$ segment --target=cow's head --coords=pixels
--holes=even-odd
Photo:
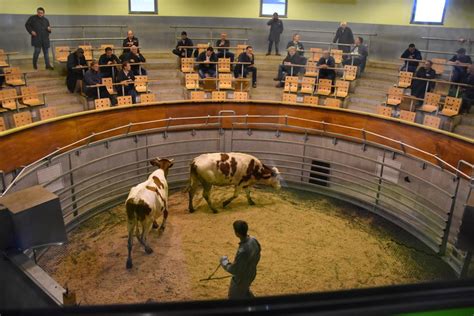
[[[159,168],[163,170],[165,175],[166,176],[167,176],[169,168],[171,168],[172,167],[174,163],[174,159],[160,158],[156,157],[158,158],[151,159],[150,164]]]
[[[260,182],[267,185],[272,186],[274,189],[279,190],[281,189],[280,177],[280,173],[276,167],[272,167],[272,168],[268,167],[265,165],[263,165],[263,169],[261,178]]]

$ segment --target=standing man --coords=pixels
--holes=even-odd
[[[273,43],[275,43],[275,47],[276,55],[280,57],[279,50],[279,46],[280,36],[283,31],[283,23],[279,18],[278,13],[275,12],[273,15],[273,18],[269,21],[266,24],[270,26],[270,31],[268,39],[269,42],[268,51],[266,55],[271,55],[271,51],[272,49]]]
[[[261,246],[255,238],[248,235],[248,224],[244,221],[238,220],[233,223],[234,233],[240,240],[239,247],[233,263],[230,263],[227,256],[223,256],[220,260],[221,266],[228,272],[232,274],[232,278],[230,283],[228,295],[229,299],[247,299],[254,298],[254,294],[250,291],[250,287],[256,276],[257,270],[257,265],[260,259]]]
[[[354,37],[351,29],[347,26],[347,22],[341,22],[339,27],[333,40],[333,43],[348,44],[354,44]],[[339,50],[342,50],[344,54],[345,53],[349,53],[351,48],[351,46],[345,45],[339,45]]]
[[[422,60],[421,52],[417,49],[416,50],[415,44],[411,43],[401,56],[401,58],[405,59]],[[411,72],[415,73],[419,64],[419,62],[415,61],[404,61],[404,64],[400,70],[403,71]]]
[[[44,17],[45,11],[41,6],[37,10],[37,14],[30,17],[27,21],[25,25],[26,30],[30,33],[31,37],[31,44],[34,48],[33,61],[33,67],[36,71],[37,67],[37,62],[40,53],[42,49],[44,57],[46,69],[53,70],[53,68],[50,63],[48,50],[50,46],[49,34],[51,33],[51,29],[50,24],[48,19]]]
[[[252,87],[255,88],[257,87],[257,69],[254,65],[255,59],[252,46],[247,46],[245,52],[241,53],[238,57],[238,63],[250,63],[248,64],[237,64],[234,70],[234,76],[237,78],[242,77],[246,78],[249,72],[252,72]]]

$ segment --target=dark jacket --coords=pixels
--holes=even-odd
[[[453,69],[453,76],[455,76],[460,79],[456,81],[461,82],[467,73],[467,67],[458,66],[454,66]],[[461,63],[473,64],[471,59],[470,56],[466,55],[458,56],[459,55],[454,55],[449,61],[454,62],[458,61]]]
[[[223,53],[225,50],[226,54],[229,50],[227,49],[223,49],[219,47],[231,47],[230,46],[230,41],[228,40],[222,40],[220,39],[216,41],[215,49],[216,48],[217,48],[219,53]],[[220,45],[223,41],[223,45],[221,46]]]
[[[202,63],[200,64],[199,65],[199,69],[202,70],[216,70],[216,64],[214,63],[204,64],[206,63]],[[198,62],[202,62],[206,61],[206,51],[203,52],[198,55]],[[217,62],[218,60],[216,54],[213,52],[209,58],[211,62]]]
[[[121,61],[120,60],[115,54],[113,54],[109,57],[108,58],[107,54],[102,54],[99,59],[99,65],[107,65],[109,61],[113,63],[114,64],[120,64]],[[116,67],[102,67],[101,66],[100,71],[103,75],[103,77],[112,77],[112,68],[116,69]]]
[[[192,57],[193,48],[181,49],[179,49],[179,46],[194,46],[193,42],[191,39],[187,38],[184,40],[182,40],[182,39],[178,41],[176,46],[176,50],[180,52],[180,56],[183,57],[188,57],[186,58]]]
[[[412,54],[407,48],[400,57],[406,59],[411,58],[415,60],[422,60],[422,56],[419,50],[417,48]],[[410,62],[412,61],[408,62],[408,67],[407,71],[415,71],[419,64],[419,62]]]
[[[465,98],[472,100],[474,100],[474,87],[469,87],[465,89],[462,96]],[[468,73],[466,77],[464,78],[463,83],[473,86],[474,86],[474,73]]]
[[[298,49],[297,50],[298,55],[303,56],[304,56],[304,47],[302,43],[300,42],[289,41],[286,48],[288,49],[289,47],[293,46]]]
[[[292,56],[291,57],[288,53],[282,63],[283,64],[288,62],[292,64],[303,65],[307,64],[306,63],[306,59],[298,54],[299,53],[297,53]],[[293,67],[293,75],[296,75],[300,73],[300,72],[304,72],[304,67]],[[290,73],[292,67],[290,66],[284,66],[285,68],[285,72]]]
[[[368,55],[368,51],[367,46],[366,46],[362,44],[358,46],[354,46],[351,50],[351,53],[353,53],[357,50],[356,49],[358,50],[359,58],[363,59],[364,60],[366,59]]]
[[[134,36],[130,41],[128,37],[123,40],[123,42],[122,47],[126,47],[125,48],[134,46],[139,47],[139,39]],[[131,51],[128,49],[124,49],[122,53],[122,55],[128,54]]]
[[[133,71],[128,72],[128,74],[124,74],[126,73],[122,70],[121,69],[117,75],[116,81],[119,82],[130,80],[134,81],[135,79],[135,75],[134,77]],[[132,83],[129,84],[124,86],[125,95],[129,95],[129,91],[134,90],[134,84]],[[117,86],[117,90],[119,95],[122,95],[122,90],[121,86]]]
[[[234,72],[236,75],[237,77],[237,74],[241,74],[243,71],[247,70],[248,67],[253,67],[254,65],[255,60],[255,56],[249,57],[245,51],[238,56],[238,62],[244,62],[249,63],[251,64],[239,65],[241,64],[236,65],[234,69],[235,70]]]
[[[224,269],[233,275],[232,280],[238,285],[244,287],[249,287],[254,280],[256,276],[257,272],[257,266],[260,259],[261,247],[258,241],[253,237],[249,236],[243,241],[239,243],[239,247],[235,256],[234,262],[226,265]]]
[[[131,63],[142,63],[146,62],[146,60],[144,56],[142,54],[138,53],[137,55],[131,52],[130,52],[124,56],[123,61],[127,61]],[[131,68],[135,75],[140,74],[140,65],[131,65]]]
[[[329,56],[327,60],[323,57],[320,58],[317,64],[318,66],[323,65],[327,65],[329,67],[334,68],[335,66],[335,61],[333,57],[331,56]]]
[[[336,42],[343,44],[353,44],[354,42],[354,37],[352,31],[349,27],[347,27],[344,29],[341,27],[339,27],[336,32],[336,34],[333,40],[333,43],[337,43]]]
[[[81,69],[74,69],[74,67],[79,66],[87,66],[87,63],[84,56],[83,55],[80,59],[74,52],[69,54],[67,61],[67,72],[66,83],[68,88],[70,92],[74,92],[74,89],[76,85],[76,81],[79,80],[83,79],[83,70]]]
[[[27,21],[25,25],[26,30],[31,34],[34,31],[37,35],[35,36],[31,35],[31,45],[35,47],[45,47],[49,48],[50,46],[49,34],[52,33],[47,29],[50,25],[49,20],[44,17],[41,18],[36,15],[32,15]]]
[[[269,41],[278,42],[279,42],[281,33],[284,31],[283,23],[280,19],[274,20],[276,19],[272,19],[266,23],[270,26],[270,31],[268,39]]]
[[[329,67],[334,68],[335,66],[335,61],[333,57],[331,56],[329,56],[327,60],[323,57],[320,58],[317,64],[319,66],[323,65],[327,65]],[[320,78],[329,78],[334,79],[335,75],[335,70],[333,69],[321,69],[319,70]]]
[[[435,83],[422,80],[416,80],[416,78],[435,79],[436,73],[434,69],[431,69],[427,71],[425,67],[420,67],[416,72],[415,77],[412,84],[411,95],[423,99],[425,96],[425,92],[428,84],[428,92],[432,91],[435,85]]]

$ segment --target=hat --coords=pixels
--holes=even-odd
[[[459,48],[457,51],[458,54],[465,54],[466,53],[466,49],[464,48]]]

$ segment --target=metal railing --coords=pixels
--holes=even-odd
[[[247,44],[249,35],[249,30],[253,29],[249,27],[240,27],[218,26],[213,26],[179,25],[171,25],[170,28],[174,30],[174,39],[178,39],[181,31],[189,29],[194,29],[207,30],[209,35],[206,37],[196,37],[190,36],[190,38],[195,39],[204,39],[213,41],[219,39],[220,33],[224,30],[231,30],[244,31],[245,38],[234,38],[229,40],[241,41],[245,44]],[[173,46],[175,43],[173,41]]]
[[[6,189],[3,195],[17,188],[33,184],[37,171],[57,163],[61,164],[63,171],[42,184],[47,187],[59,182],[63,185],[53,190],[59,195],[66,224],[69,230],[100,211],[123,202],[131,186],[145,179],[151,170],[147,162],[157,155],[175,158],[175,166],[169,173],[170,188],[182,187],[188,179],[188,164],[193,157],[206,152],[237,151],[255,154],[265,162],[276,165],[280,170],[285,183],[289,186],[322,193],[359,205],[393,222],[408,231],[445,259],[458,274],[465,272],[473,254],[457,255],[463,252],[455,249],[455,232],[459,225],[459,212],[467,200],[460,192],[472,191],[472,172],[474,166],[460,160],[456,168],[434,154],[373,132],[362,129],[296,117],[275,115],[237,115],[232,111],[222,111],[216,116],[172,118],[129,124],[91,135],[61,148],[23,168]],[[408,178],[418,183],[421,190],[414,190],[408,185],[391,180],[387,175],[394,172],[399,173],[399,178]],[[441,181],[433,183],[422,171],[427,169]],[[316,171],[312,169],[315,160],[328,165]],[[95,137],[112,132],[118,135],[97,141]],[[407,167],[394,167],[393,160],[402,160]],[[148,129],[135,132],[134,127],[148,124]],[[339,133],[331,132],[331,127],[345,131]],[[469,168],[471,172],[467,173],[460,168]],[[413,166],[418,166],[419,172],[413,170]],[[420,154],[428,158],[421,160]],[[119,146],[120,150],[110,149]]]
[[[321,30],[301,29],[292,29],[291,31],[295,33],[311,33],[328,34],[335,35],[337,31]],[[372,38],[378,36],[378,34],[376,33],[352,33],[355,35],[364,36],[369,37],[364,40],[365,41],[367,45],[368,50],[370,53],[370,49]],[[344,44],[339,44],[342,45]]]

